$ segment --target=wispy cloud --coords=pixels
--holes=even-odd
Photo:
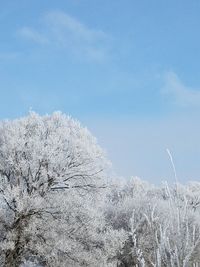
[[[79,56],[82,55],[91,59],[98,60],[103,60],[106,54],[106,44],[108,37],[104,32],[100,30],[96,30],[92,29],[81,22],[77,19],[63,12],[59,11],[53,11],[49,12],[45,15],[45,21],[48,27],[51,32],[54,39],[58,44],[69,49],[73,52]]]
[[[200,108],[200,88],[193,88],[184,84],[175,72],[170,71],[170,72],[165,73],[164,78],[164,86],[162,89],[162,93],[167,96],[176,104],[185,107],[195,107],[199,106]]]
[[[51,11],[53,12],[48,12],[45,16],[46,21],[50,26],[52,28],[56,31],[57,34],[61,33],[65,34],[69,34],[73,35],[74,38],[88,43],[92,43],[102,39],[106,38],[106,34],[102,31],[98,30],[93,30],[88,27],[75,18],[63,12],[59,11]]]
[[[24,27],[20,29],[17,32],[17,34],[24,38],[39,44],[47,44],[48,42],[48,38],[42,34],[35,30],[29,27]]]
[[[18,35],[39,44],[49,44],[54,45],[59,48],[64,49],[72,54],[82,58],[86,58],[92,60],[100,61],[105,59],[108,53],[108,43],[109,37],[103,31],[90,28],[80,21],[66,13],[59,11],[52,11],[45,14],[42,19],[43,23],[42,27],[42,31],[32,28],[26,26],[18,30]]]

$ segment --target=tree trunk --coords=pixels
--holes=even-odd
[[[23,224],[23,220],[18,220],[13,230],[15,229],[16,233],[16,238],[14,243],[14,247],[13,249],[9,249],[6,253],[5,258],[5,262],[4,267],[19,267],[22,262],[21,263],[22,258],[24,243],[25,242],[22,242]]]

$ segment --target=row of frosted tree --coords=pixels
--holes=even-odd
[[[58,112],[52,115],[40,116],[35,113],[31,113],[26,117],[10,121],[1,121],[0,126],[0,267],[29,267],[34,266],[47,267],[77,267],[81,266],[102,267],[200,267],[200,182],[192,182],[185,185],[177,184],[170,186],[164,182],[159,188],[149,184],[137,178],[133,178],[128,181],[119,181],[111,179],[109,173],[109,163],[106,159],[104,153],[92,135],[76,121]]]

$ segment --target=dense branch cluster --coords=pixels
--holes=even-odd
[[[165,184],[159,187],[154,186],[135,178],[128,181],[108,181],[106,171],[109,165],[103,152],[89,132],[73,119],[58,112],[51,115],[42,116],[32,113],[27,117],[11,121],[4,121],[0,123],[0,267],[28,267],[35,266],[64,267],[68,266],[73,267],[85,266],[98,267],[145,267],[195,267],[200,266],[200,183],[194,182],[184,186],[179,184],[172,186]]]
[[[141,267],[145,266],[164,267],[182,267],[199,266],[200,262],[200,182],[192,182],[184,186],[180,184],[169,187],[166,182],[160,187],[156,187],[144,182],[137,178],[135,178],[123,184],[118,183],[112,186],[111,192],[109,195],[109,203],[106,208],[106,219],[110,222],[113,229],[118,230],[122,229],[126,231],[127,237],[119,258],[120,266],[136,266]]]

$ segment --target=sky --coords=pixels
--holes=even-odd
[[[131,0],[34,0],[8,0],[0,2],[0,119],[11,119],[27,115],[30,109],[42,114],[51,113],[56,110],[60,110],[79,120],[96,136],[99,143],[105,150],[108,157],[113,163],[113,169],[117,176],[128,178],[132,176],[138,176],[152,183],[160,183],[165,180],[175,182],[172,165],[165,149],[169,149],[173,157],[179,181],[200,180],[200,60],[200,1],[172,0],[165,1]]]

